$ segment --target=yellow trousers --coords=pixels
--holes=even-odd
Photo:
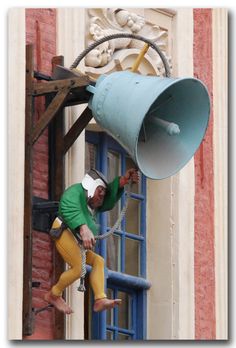
[[[69,229],[65,229],[59,238],[55,240],[55,244],[58,251],[64,260],[70,267],[69,269],[62,273],[58,281],[52,288],[52,294],[57,296],[61,296],[64,289],[67,287],[80,277],[82,268],[82,262],[81,251],[77,241],[72,233]],[[90,284],[94,293],[95,300],[107,297],[104,291],[104,259],[99,255],[90,250],[88,250],[86,254],[86,264],[93,266],[89,276]],[[59,221],[56,219],[53,224],[53,228],[59,227]]]

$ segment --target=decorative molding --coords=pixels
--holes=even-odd
[[[173,18],[177,13],[177,10],[169,8],[152,8],[152,10],[162,14],[169,17]]]
[[[87,46],[108,35],[127,32],[143,36],[151,40],[160,47],[171,66],[171,59],[167,56],[168,40],[168,31],[155,24],[148,22],[144,17],[129,11],[117,8],[102,8],[98,9],[87,9],[88,19],[88,33],[86,39]],[[97,75],[106,72],[123,69],[121,57],[124,59],[130,55],[134,55],[134,50],[135,48],[137,50],[135,55],[137,55],[145,43],[134,39],[122,38],[105,42],[90,52],[88,54],[85,59],[85,69],[87,73],[91,73]],[[154,74],[161,75],[165,74],[163,64],[157,52],[150,48],[144,58],[152,67]]]

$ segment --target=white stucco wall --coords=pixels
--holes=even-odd
[[[58,8],[57,13],[57,55],[64,55],[64,64],[68,69],[77,56],[81,53],[84,48],[85,14],[85,10],[82,8]],[[66,339],[72,340],[84,338],[84,294],[77,291],[78,282],[74,282],[67,290],[66,295],[68,303],[73,309],[74,313],[70,316],[66,316]],[[78,138],[68,152],[65,158],[65,188],[77,182],[80,182],[84,175],[85,165],[85,148],[84,131]],[[65,129],[68,130],[79,116],[83,110],[85,106],[73,106],[65,109]]]
[[[156,182],[148,180],[147,235],[147,260],[148,278],[152,283],[152,287],[148,292],[148,310],[147,317],[148,339],[192,339],[194,335],[194,170],[193,159],[178,174],[171,178]],[[177,9],[172,18],[172,26],[171,35],[172,49],[171,53],[173,68],[173,77],[193,76],[193,59],[192,55],[193,41],[193,20],[192,9]]]

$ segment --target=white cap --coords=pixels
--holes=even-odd
[[[86,174],[83,179],[82,181],[82,185],[85,190],[87,190],[88,194],[88,198],[92,198],[94,195],[95,191],[98,186],[103,186],[101,187],[107,188],[107,184],[104,180],[104,177],[100,178],[100,174],[99,172],[94,170],[96,178],[92,177],[92,176],[91,172]]]

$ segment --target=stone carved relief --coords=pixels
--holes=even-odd
[[[167,54],[168,46],[168,32],[157,25],[149,22],[143,17],[134,13],[122,9],[108,8],[100,8],[98,9],[88,9],[88,23],[86,42],[87,46],[96,41],[108,35],[125,32],[141,35],[153,41],[158,45],[165,55],[171,68],[171,61]],[[95,74],[96,75],[110,71],[117,70],[122,70],[120,57],[127,57],[130,55],[137,55],[144,44],[144,42],[127,38],[122,38],[120,39],[110,40],[100,45],[89,53],[85,59],[85,66],[86,72]],[[163,64],[158,54],[151,47],[146,54],[145,58],[152,67],[153,73],[159,75],[164,75],[164,69]]]

